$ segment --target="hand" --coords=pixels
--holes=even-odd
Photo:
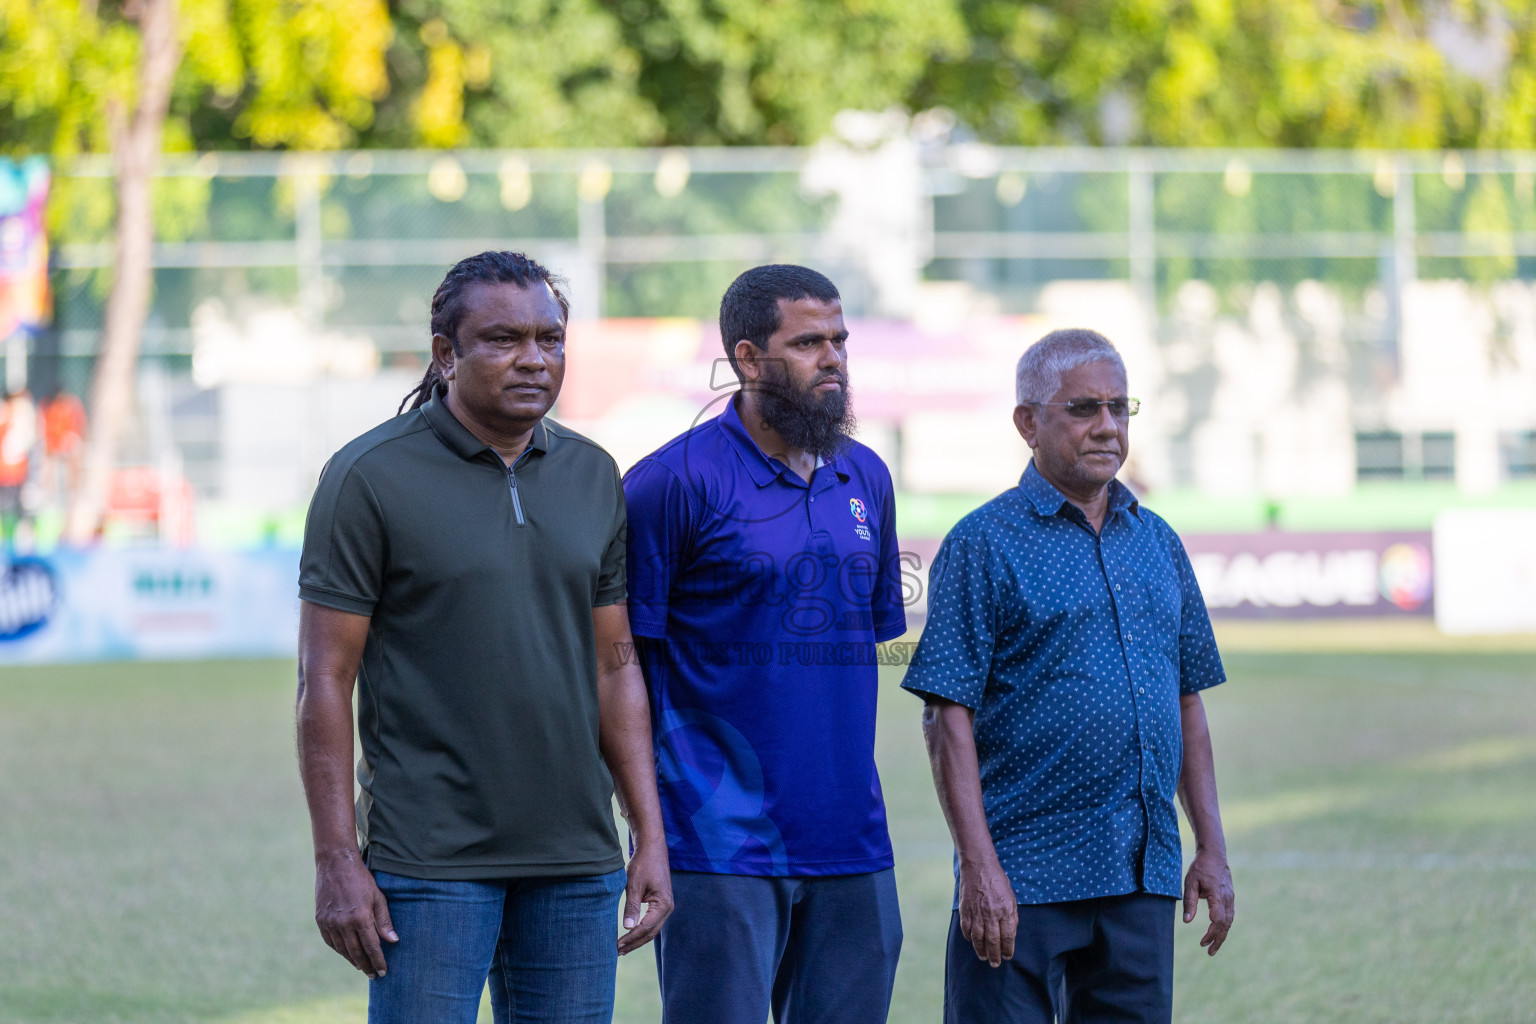
[[[1224,855],[1206,851],[1198,851],[1185,878],[1183,901],[1183,921],[1187,924],[1194,920],[1201,898],[1207,901],[1210,924],[1200,942],[1201,947],[1208,947],[1208,955],[1214,956],[1225,941],[1235,916],[1235,899],[1231,874]]]
[[[978,957],[995,967],[1013,956],[1018,923],[1017,902],[1010,881],[994,857],[990,862],[979,868],[962,864],[959,881],[959,921],[962,934],[972,943]]]
[[[316,873],[316,923],[327,945],[372,979],[381,978],[387,973],[380,938],[394,944],[399,939],[392,926],[386,900],[356,852],[352,851],[319,859]]]
[[[620,956],[634,951],[653,939],[672,910],[673,902],[669,865],[664,841],[657,840],[642,844],[637,843],[635,852],[628,865],[623,922],[626,931],[617,939]]]

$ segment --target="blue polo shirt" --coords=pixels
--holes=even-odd
[[[972,707],[984,806],[997,854],[1021,904],[1060,902],[1142,891],[1176,897],[1182,894],[1180,837],[1174,801],[1182,762],[1180,698],[1225,680],[1208,616],[1186,553],[1172,529],[1115,480],[1101,531],[1096,535],[1084,515],[1030,465],[1018,485],[966,516],[950,531],[930,569],[929,618],[903,687]]]
[[[855,442],[816,469],[809,483],[760,449],[743,427],[733,399],[720,416],[699,425],[636,464],[623,479],[629,515],[629,614],[650,695],[660,794],[673,870],[768,876],[814,876],[873,872],[893,864],[874,752],[879,643],[905,632],[892,485],[888,469],[870,449]]]

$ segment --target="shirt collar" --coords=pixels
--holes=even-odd
[[[1064,495],[1038,472],[1032,459],[1020,479],[1018,489],[1041,516],[1055,516],[1068,502]],[[1106,518],[1125,509],[1140,518],[1139,502],[1129,488],[1116,479],[1110,482]]]
[[[446,388],[441,383],[434,388],[431,398],[419,408],[437,436],[444,444],[462,458],[469,459],[475,458],[488,451],[495,455],[494,450],[474,436],[452,413],[446,406]],[[535,426],[527,450],[543,454],[549,450],[550,436],[542,418]]]
[[[735,448],[748,473],[759,488],[765,487],[780,479],[799,487],[814,486],[818,491],[830,485],[834,473],[839,482],[845,482],[850,478],[840,459],[835,455],[823,461],[822,466],[832,470],[832,474],[813,474],[814,485],[809,485],[780,461],[766,455],[744,427],[736,406],[739,393],[726,402],[725,409],[718,418],[722,431]]]

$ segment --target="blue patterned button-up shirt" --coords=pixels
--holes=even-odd
[[[917,694],[936,696],[971,707],[986,817],[998,856],[1021,904],[1059,902],[1140,891],[1181,896],[1181,853],[1175,798],[1182,761],[1180,698],[1225,680],[1207,613],[1187,556],[1175,532],[1115,480],[1101,533],[1030,465],[1018,485],[966,516],[950,531],[931,567],[928,622],[903,686]]]

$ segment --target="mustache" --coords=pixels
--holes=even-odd
[[[768,375],[749,385],[755,389],[785,394],[794,394],[799,393],[809,395],[824,382],[836,381],[845,392],[850,390],[848,374],[837,371],[829,371],[817,375],[804,385],[797,385],[785,376],[783,377]]]

